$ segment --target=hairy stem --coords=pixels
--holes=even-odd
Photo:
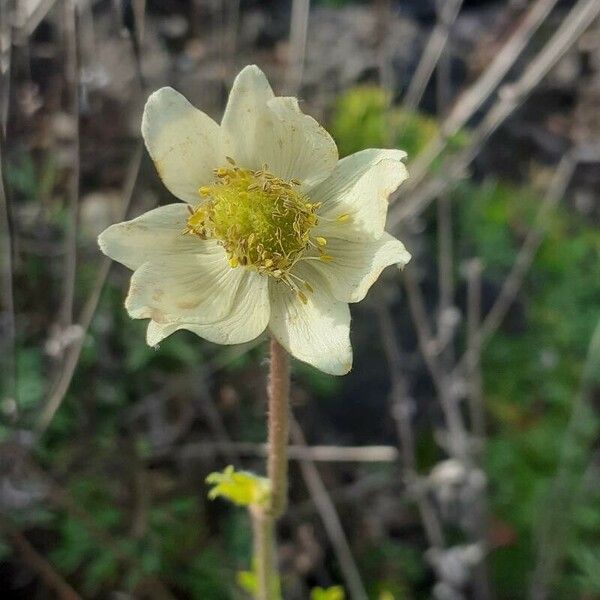
[[[268,389],[268,442],[267,471],[271,489],[268,505],[264,508],[252,506],[250,512],[252,519],[254,542],[254,567],[257,579],[257,600],[277,600],[281,598],[276,560],[275,525],[278,518],[284,513],[287,504],[288,470],[289,410],[290,364],[289,355],[273,337],[270,346],[270,369]]]
[[[286,508],[287,502],[287,477],[288,469],[287,450],[289,435],[289,403],[290,369],[289,355],[273,337],[270,346],[271,353],[270,372],[268,393],[269,397],[268,416],[268,448],[267,471],[271,486],[270,502],[268,512],[275,521],[282,515]]]

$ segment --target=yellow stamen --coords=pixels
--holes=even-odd
[[[205,239],[215,239],[225,248],[231,269],[242,266],[272,277],[298,291],[298,286],[290,277],[290,270],[303,255],[309,244],[315,246],[315,241],[320,252],[326,241],[323,237],[310,238],[310,231],[318,222],[316,211],[321,203],[312,203],[294,186],[299,184],[295,180],[285,181],[268,172],[267,165],[263,165],[261,170],[254,171],[236,166],[233,159],[226,157],[229,165],[215,169],[213,183],[199,187],[199,195],[203,197],[202,204],[193,209],[187,221],[187,232]],[[303,286],[304,281],[298,278]],[[308,284],[306,289],[312,290]]]

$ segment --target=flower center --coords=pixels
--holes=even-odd
[[[200,188],[199,193],[206,200],[194,209],[190,209],[186,232],[197,235],[204,239],[218,239],[226,250],[231,268],[243,266],[284,281],[291,283],[289,271],[310,244],[318,248],[320,256],[327,258],[322,249],[326,242],[323,238],[310,239],[310,231],[317,223],[316,212],[320,204],[311,202],[298,190],[299,182],[295,180],[286,181],[269,173],[265,164],[262,170],[254,171],[237,167],[232,159],[228,159],[230,166],[215,169],[215,181],[211,184]]]

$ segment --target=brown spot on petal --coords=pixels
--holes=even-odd
[[[189,301],[185,302],[185,301],[178,302],[176,303],[177,307],[182,309],[183,310],[190,310],[197,307],[200,303],[200,302],[195,300],[193,301]]]
[[[166,323],[167,319],[165,315],[159,310],[154,308],[150,310],[149,318],[158,323]]]
[[[163,169],[162,164],[157,160],[153,160],[158,175],[162,180],[163,178]]]

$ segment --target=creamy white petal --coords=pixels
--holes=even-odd
[[[226,254],[222,247],[215,244],[211,252],[203,255],[186,255],[182,257],[164,257],[145,263],[135,271],[131,279],[130,289],[124,305],[132,318],[150,318],[160,323],[188,322],[193,323],[209,323],[225,318],[230,312],[238,290],[247,273],[243,268],[231,269],[228,264]]]
[[[386,232],[377,240],[358,243],[340,239],[330,238],[327,244],[327,254],[332,257],[331,262],[311,261],[311,266],[323,275],[328,281],[334,296],[341,301],[354,303],[363,300],[369,289],[378,278],[384,268],[393,264],[397,264],[402,267],[410,260],[411,256],[401,242]]]
[[[267,278],[246,270],[227,314],[219,320],[209,323],[189,323],[185,322],[171,323],[161,323],[151,320],[147,330],[147,343],[151,346],[155,346],[166,337],[179,330],[186,329],[211,342],[221,344],[236,344],[251,341],[263,333],[269,321],[270,310]]]
[[[176,325],[160,324],[155,321],[150,320],[147,327],[146,336],[146,341],[149,346],[153,347],[159,344],[162,340],[176,331],[178,326]]]
[[[324,203],[319,213],[322,218],[315,233],[327,238],[331,236],[352,241],[375,239],[381,236],[384,230],[388,206],[388,198],[408,176],[405,165],[401,161],[407,154],[400,150],[366,149],[340,160],[330,177],[310,191],[311,200]],[[336,217],[348,214],[350,218],[344,222],[335,222]],[[335,221],[328,223],[327,219]]]
[[[194,204],[199,202],[198,188],[212,179],[212,169],[226,164],[219,125],[207,115],[189,103],[185,97],[170,87],[164,87],[153,93],[146,102],[142,122],[142,133],[148,151],[165,186],[177,197],[187,202]]]
[[[251,65],[244,68],[237,76],[232,87],[221,125],[228,155],[234,158],[239,165],[248,168],[258,168],[257,160],[254,156],[257,122],[266,120],[267,104],[270,99],[274,98],[274,94],[264,73],[255,65]]]
[[[184,235],[183,233],[189,213],[187,209],[188,204],[176,203],[153,209],[132,220],[114,224],[99,235],[98,242],[103,253],[133,270],[138,269],[142,264],[158,257],[210,252],[216,243],[202,240],[196,236]]]
[[[313,293],[307,293],[307,304],[303,303],[294,292],[281,282],[270,281],[271,313],[269,327],[276,338],[294,357],[312,365],[324,372],[334,375],[344,375],[352,368],[352,350],[349,337],[350,313],[348,305],[335,299],[330,291],[326,280],[319,273],[299,264],[296,270],[298,276],[305,278],[310,276]]]
[[[296,98],[286,97],[275,97],[268,102],[268,114],[266,120],[260,120],[257,126],[255,152],[258,159],[257,165],[267,164],[269,172],[285,180],[297,179],[302,183],[304,191],[312,188],[327,178],[333,171],[338,160],[338,151],[335,143],[329,134],[315,119],[301,112]]]
[[[258,67],[252,65],[243,69],[234,82],[222,123],[223,136],[226,151],[240,166],[256,170],[266,164],[270,172],[286,180],[298,179],[307,190],[328,177],[338,160],[337,148],[331,136],[311,117],[302,113],[295,98],[287,97],[275,97],[266,77]]]

